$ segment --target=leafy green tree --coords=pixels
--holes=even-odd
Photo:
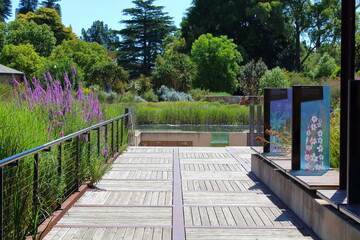
[[[59,3],[56,3],[61,1],[59,0],[49,0],[47,1],[42,1],[40,5],[46,8],[48,8],[55,9],[61,17],[61,7]]]
[[[168,44],[164,53],[158,56],[155,62],[155,69],[153,73],[153,81],[157,89],[162,85],[173,88],[177,91],[182,91],[187,92],[191,87],[196,75],[196,64],[192,62],[189,56],[180,52],[184,48],[186,44],[184,38],[177,40],[173,40],[173,42]]]
[[[53,32],[51,31],[50,27],[44,24],[42,25],[38,25],[32,21],[29,22],[17,20],[9,23],[8,26],[7,43],[15,45],[27,44],[28,43],[33,45],[37,53],[41,56],[45,56],[45,57],[49,56],[51,52],[54,48],[56,43],[56,39]]]
[[[19,5],[19,9],[20,7],[19,13],[24,14],[28,13],[29,12],[34,12],[38,5],[38,0],[20,0]]]
[[[237,46],[234,44],[232,39],[228,39],[227,36],[213,37],[212,34],[203,34],[193,44],[191,52],[191,58],[197,65],[197,75],[193,82],[193,87],[198,88],[207,89],[211,91],[218,92],[224,91],[225,92],[231,93],[235,92],[238,86],[238,82],[236,77],[239,69],[239,62],[242,61],[242,56],[237,50]]]
[[[157,55],[162,51],[162,43],[165,37],[170,33],[175,30],[171,17],[167,16],[167,13],[163,13],[163,6],[156,6],[153,4],[155,0],[133,0],[132,2],[136,6],[133,8],[123,9],[123,15],[132,17],[128,20],[122,20],[121,23],[126,24],[125,28],[117,32],[121,35],[122,39],[119,45],[119,62],[125,69],[129,70],[132,77],[137,77],[141,75],[149,76]]]
[[[35,73],[45,65],[46,59],[42,57],[37,54],[34,48],[31,44],[20,45],[16,46],[11,44],[8,45],[5,45],[0,53],[0,63],[23,72],[28,76],[34,76],[34,72]]]
[[[238,76],[241,91],[246,95],[250,96],[253,95],[257,95],[259,91],[260,83],[260,79],[268,69],[265,63],[264,63],[261,59],[256,62],[252,60],[244,66],[241,67]]]
[[[267,70],[264,75],[260,78],[260,90],[259,94],[263,94],[263,89],[266,88],[285,88],[289,86],[289,83],[286,77],[283,73],[281,69],[278,67],[277,67],[270,70]]]
[[[3,22],[11,16],[11,10],[12,6],[11,4],[11,0],[0,0],[0,22]]]
[[[119,82],[124,82],[126,81],[128,77],[128,73],[121,67],[115,66],[114,62],[110,62],[106,60],[102,62],[98,62],[91,68],[90,73],[90,75],[95,82],[94,83],[103,85],[105,92],[109,93],[112,91],[112,87],[119,84]]]
[[[256,59],[262,58],[268,66],[282,65],[292,69],[294,60],[293,39],[291,30],[283,12],[284,6],[280,1],[236,0],[227,1],[219,0],[194,0],[192,5],[188,10],[181,24],[182,35],[187,41],[187,48],[190,49],[193,42],[202,34],[210,33],[216,36],[225,35],[234,40],[234,41],[245,60]]]
[[[337,67],[334,57],[333,59],[328,53],[324,53],[323,55],[316,66],[315,73],[315,78],[319,80],[322,78],[329,77],[333,74]]]
[[[73,60],[74,59],[66,58],[58,58],[54,59],[53,58],[49,59],[48,58],[43,68],[39,69],[36,73],[37,76],[40,76],[46,73],[50,72],[52,77],[58,81],[64,83],[64,76],[65,72],[68,76],[73,76],[72,68],[76,68],[76,79],[80,80],[81,81],[83,80],[85,75],[84,72],[81,67],[78,66]]]
[[[53,61],[61,59],[70,61],[75,63],[85,73],[84,80],[90,85],[95,83],[98,79],[93,79],[94,71],[94,66],[96,66],[96,69],[99,70],[100,66],[109,66],[114,65],[113,61],[108,55],[105,47],[95,42],[91,43],[80,40],[71,40],[69,41],[65,41],[60,45],[56,47],[52,53],[49,58],[50,61]],[[113,72],[111,69],[109,72]]]
[[[108,25],[103,23],[102,21],[96,20],[98,21],[94,21],[92,25],[88,30],[82,29],[82,35],[81,39],[88,42],[96,42],[104,46],[109,50],[116,50],[114,49],[115,43],[119,43],[119,38],[117,37],[115,32],[108,28]]]
[[[72,28],[70,27],[65,27],[62,22],[60,16],[56,10],[48,8],[40,7],[34,12],[29,12],[26,14],[19,14],[17,17],[18,20],[24,20],[29,22],[32,21],[39,25],[45,24],[49,26],[54,33],[54,35],[57,41],[56,44],[58,45],[64,40],[72,40],[76,39],[76,35],[72,32]]]

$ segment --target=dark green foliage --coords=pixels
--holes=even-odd
[[[242,60],[241,54],[237,50],[236,46],[230,38],[229,40],[226,36],[214,37],[210,34],[204,34],[197,39],[192,46],[191,55],[192,60],[197,66],[197,75],[193,82],[193,87],[198,88],[207,89],[214,92],[222,92],[220,91],[231,93],[235,92],[238,86],[237,73],[239,69],[239,64]]]
[[[158,54],[155,64],[156,67],[153,73],[153,81],[156,87],[163,85],[174,88],[177,91],[183,91],[187,92],[191,87],[192,83],[196,76],[196,65],[191,61],[189,56],[185,54],[176,52],[166,51],[162,56]]]
[[[19,5],[19,9],[20,7],[19,13],[24,14],[28,13],[29,12],[34,12],[38,5],[38,0],[20,0]]]
[[[162,43],[166,35],[167,35],[176,29],[172,22],[170,17],[165,13],[163,11],[163,7],[153,5],[155,0],[134,0],[135,7],[126,9],[123,10],[123,14],[132,18],[120,22],[126,25],[126,27],[118,32],[121,36],[122,40],[119,45],[119,62],[121,66],[130,71],[131,77],[137,77],[141,75],[149,76],[157,55],[162,51]]]
[[[92,25],[88,30],[82,29],[82,35],[81,39],[88,42],[96,42],[104,46],[109,50],[115,50],[114,48],[114,44],[120,41],[119,40],[119,39],[114,32],[110,29],[109,29],[107,24],[105,24],[101,21],[97,20],[98,21],[94,21]]]
[[[260,79],[268,69],[265,63],[264,63],[261,59],[256,62],[252,60],[244,66],[241,67],[238,75],[240,86],[240,88],[244,95],[250,96],[255,95],[257,95],[259,91]]]
[[[188,44],[188,50],[193,42],[201,35],[207,33],[211,33],[215,36],[226,35],[230,38],[234,39],[234,43],[239,46],[240,51],[246,60],[263,58],[266,64],[271,67],[279,65],[289,65],[290,68],[294,58],[293,51],[293,38],[289,30],[289,26],[283,13],[284,5],[279,1],[234,0],[230,1],[216,0],[194,0],[192,5],[189,9],[181,25],[183,35],[186,39]]]
[[[11,4],[11,0],[0,0],[0,22],[3,22],[11,16],[11,9],[12,5]]]
[[[46,8],[48,8],[55,9],[61,17],[61,7],[59,3],[56,3],[62,1],[60,0],[49,0],[47,1],[42,1],[40,5]]]

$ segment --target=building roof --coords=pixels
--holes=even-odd
[[[7,75],[24,75],[24,73],[19,71],[5,66],[1,64],[0,65],[0,74]]]

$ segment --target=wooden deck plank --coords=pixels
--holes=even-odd
[[[309,236],[305,235],[299,231],[295,229],[207,229],[205,230],[201,228],[187,228],[186,231],[186,240],[220,240],[224,239],[231,240],[236,240],[243,239],[247,240],[254,239],[267,240],[274,239],[272,240],[279,239],[290,239],[294,240],[301,239],[313,239]]]
[[[130,147],[126,152],[116,159],[112,169],[104,175],[104,179],[97,184],[97,188],[86,192],[58,223],[45,239],[107,239],[111,240],[124,239],[164,239],[169,240],[173,238],[173,218],[181,215],[173,216],[173,200],[174,188],[181,197],[176,200],[177,209],[182,211],[183,224],[175,224],[179,231],[179,226],[185,231],[186,239],[275,239],[305,239],[310,237],[302,235],[303,229],[296,229],[296,224],[291,215],[284,210],[279,208],[273,198],[264,194],[265,188],[249,176],[242,164],[250,164],[251,153],[255,152],[248,147],[230,147],[231,151],[227,148],[212,148]],[[235,158],[240,159],[240,164]]]

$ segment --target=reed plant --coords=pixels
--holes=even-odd
[[[218,103],[200,102],[162,102],[158,103],[142,103],[136,104],[136,124],[195,124],[218,125],[245,125],[249,123],[249,108],[244,106],[236,105],[223,105]]]

